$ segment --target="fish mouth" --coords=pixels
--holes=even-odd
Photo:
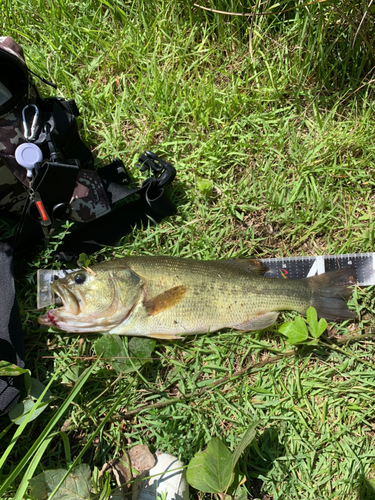
[[[79,314],[81,310],[80,307],[81,300],[80,300],[67,288],[55,282],[51,286],[52,291],[58,295],[62,299],[63,307],[66,312],[75,316]]]
[[[89,314],[85,312],[86,301],[85,296],[75,289],[75,294],[67,287],[57,281],[50,285],[52,291],[62,299],[63,306],[48,311],[43,315],[38,318],[39,324],[49,327],[54,327],[71,333],[102,332],[107,331],[112,327],[111,323],[109,326],[100,321],[94,314]]]
[[[82,301],[78,298],[67,288],[55,282],[51,286],[51,290],[61,298],[63,306],[56,309],[50,309],[47,313],[43,315],[38,318],[38,322],[42,325],[47,326],[53,326],[59,328],[62,320],[61,313],[71,315],[75,317],[81,312],[80,305]]]
[[[58,325],[57,320],[55,316],[55,311],[57,310],[50,310],[45,314],[41,316],[38,318],[38,322],[42,325],[47,326],[53,326],[58,327]]]
[[[84,291],[75,289],[72,291],[70,287],[56,281],[51,286],[51,290],[61,298],[63,306],[51,309],[37,319],[42,326],[54,327],[67,332],[75,333],[98,332],[107,332],[125,320],[126,320],[134,308],[135,304],[129,309],[122,307],[118,299],[114,298],[107,307],[96,311],[94,307],[88,307],[88,301]]]

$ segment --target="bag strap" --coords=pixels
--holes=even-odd
[[[96,172],[108,198],[110,210],[103,215],[81,225],[64,239],[64,246],[76,254],[83,252],[82,248],[87,248],[87,241],[97,249],[98,245],[114,245],[123,236],[131,231],[133,227],[141,223],[145,224],[150,218],[158,222],[165,217],[176,213],[176,209],[165,193],[164,188],[171,183],[175,176],[176,170],[171,164],[161,159],[154,153],[147,151],[138,159],[140,171],[151,170],[152,175],[144,181],[140,187],[132,188],[128,186],[130,179],[121,160],[116,159],[111,164],[101,168]],[[69,204],[80,171],[77,164],[70,165],[53,162],[45,162],[40,168],[32,185],[32,192],[38,194],[44,209],[51,219],[56,207]],[[20,253],[37,244],[44,237],[46,244],[53,234],[65,220],[53,220],[47,227],[42,219],[37,222],[36,213],[32,212],[33,196],[29,196],[25,205],[15,242],[15,252]],[[99,199],[97,203],[104,201]]]
[[[78,257],[80,253],[91,253],[98,250],[103,245],[110,246],[118,244],[119,240],[128,234],[136,227],[149,224],[150,220],[159,223],[164,217],[176,214],[176,208],[166,194],[164,188],[170,184],[176,175],[176,170],[171,164],[162,160],[154,153],[147,151],[137,160],[141,171],[150,169],[153,175],[145,180],[140,187],[132,188],[125,186],[120,187],[112,176],[112,183],[107,184],[107,192],[109,196],[113,195],[112,204],[120,201],[120,205],[109,213],[91,222],[81,225],[79,229],[66,236],[56,258],[63,262],[67,262]],[[108,182],[109,171],[116,177],[114,173],[122,164],[121,160],[116,160],[113,164],[98,171],[103,170],[103,182]],[[119,171],[120,179],[124,179],[124,170]]]
[[[112,206],[117,203],[135,194],[144,195],[145,199],[152,209],[158,211],[162,214],[166,211],[169,215],[170,210],[169,203],[167,209],[162,207],[164,206],[158,202],[164,191],[164,187],[168,186],[173,180],[176,174],[175,168],[169,163],[161,159],[153,152],[147,151],[139,157],[137,165],[141,172],[149,171],[152,175],[143,182],[141,186],[133,189],[125,187],[131,181],[121,160],[115,159],[110,165],[100,168],[97,172],[101,178]]]

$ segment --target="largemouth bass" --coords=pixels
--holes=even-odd
[[[152,337],[166,339],[175,339],[188,334],[212,332],[225,328],[231,328],[244,331],[264,329],[275,322],[280,310],[290,310],[305,313],[310,305],[316,308],[319,316],[331,320],[356,317],[355,313],[349,310],[344,299],[348,299],[352,291],[350,287],[356,283],[356,271],[353,267],[299,280],[274,279],[262,276],[267,269],[257,259],[205,261],[160,256],[150,257],[146,256],[117,259],[99,264],[88,270],[78,270],[54,282],[51,289],[62,298],[63,306],[49,311],[38,319],[41,324],[55,327],[68,332],[95,332]]]

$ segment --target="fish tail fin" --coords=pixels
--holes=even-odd
[[[353,291],[352,287],[357,281],[356,268],[346,268],[328,272],[323,274],[307,278],[306,280],[311,289],[311,304],[317,311],[318,316],[330,320],[334,321],[338,319],[348,319],[357,317],[356,313],[348,309],[346,302],[350,297]]]

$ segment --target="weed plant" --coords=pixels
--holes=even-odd
[[[137,181],[141,177],[134,163],[145,148],[174,163],[178,173],[169,193],[178,209],[178,215],[123,236],[117,247],[100,248],[91,258],[104,259],[132,254],[164,254],[201,259],[372,252],[374,248],[374,162],[375,158],[374,115],[374,8],[370,0],[282,1],[201,0],[201,6],[219,11],[257,15],[237,16],[204,10],[189,0],[121,1],[91,0],[1,0],[1,34],[13,36],[23,46],[30,69],[58,85],[58,94],[75,99],[81,112],[82,136],[99,158],[120,156]],[[17,291],[23,322],[28,370],[48,387],[54,398],[47,409],[28,425],[17,427],[6,416],[0,419],[0,454],[7,454],[0,475],[0,497],[10,499],[29,498],[28,479],[48,469],[67,469],[82,462],[99,469],[133,444],[146,443],[151,449],[169,452],[187,462],[214,437],[220,437],[231,451],[254,420],[259,421],[256,440],[246,449],[239,462],[249,497],[277,500],[368,500],[375,498],[374,399],[373,289],[356,290],[353,305],[359,313],[359,321],[328,325],[328,341],[291,351],[277,331],[279,324],[265,332],[242,333],[230,331],[194,336],[175,342],[158,342],[149,363],[129,374],[117,374],[109,362],[95,360],[95,335],[76,336],[41,328],[36,321],[36,269],[56,267],[57,236],[49,248],[15,261]],[[11,224],[4,220],[1,234],[10,234]]]

